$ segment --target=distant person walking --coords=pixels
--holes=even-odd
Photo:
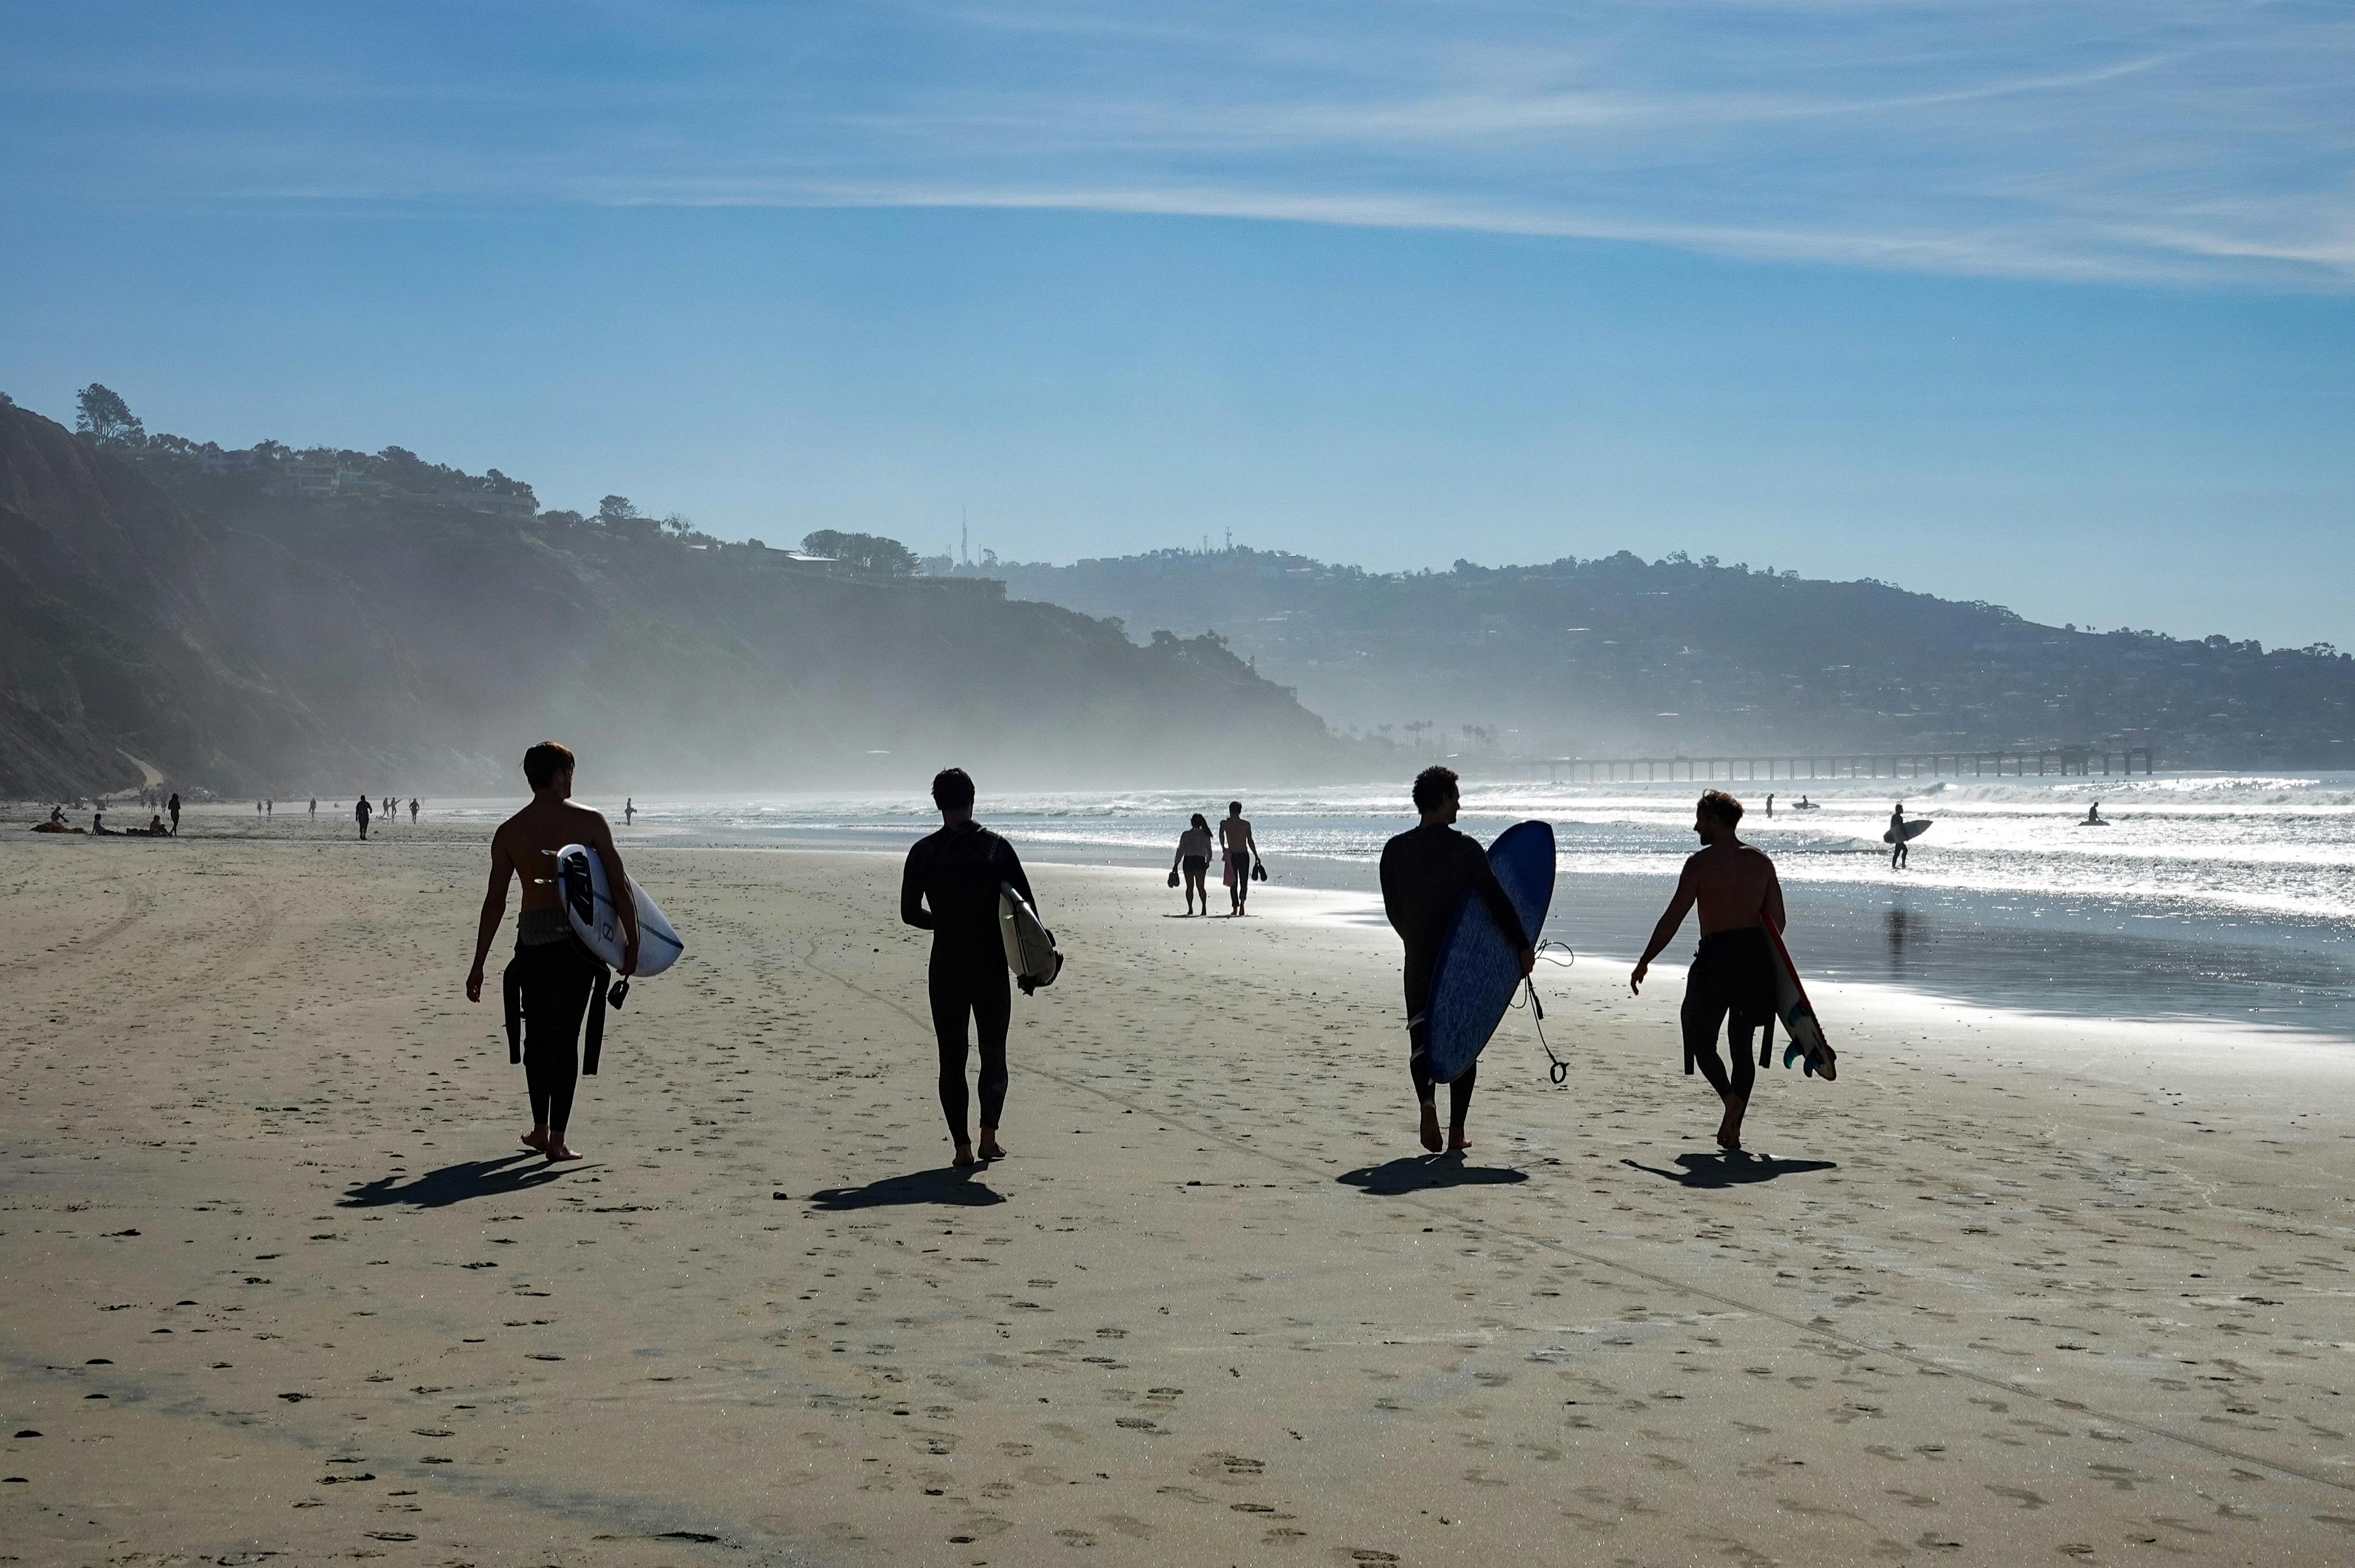
[[[1726,1150],[1740,1149],[1742,1122],[1754,1083],[1750,1046],[1754,1031],[1771,1021],[1774,1010],[1774,960],[1765,928],[1781,933],[1786,922],[1778,879],[1770,857],[1737,839],[1743,806],[1731,795],[1712,789],[1699,799],[1693,830],[1705,846],[1686,861],[1676,892],[1631,976],[1631,991],[1639,994],[1650,963],[1673,939],[1687,913],[1699,904],[1700,939],[1690,968],[1680,1019],[1687,1074],[1697,1065],[1721,1097],[1725,1111],[1715,1139]],[[1727,1022],[1734,1063],[1731,1079],[1717,1050],[1719,1024]]]
[[[363,842],[367,839],[372,810],[368,798],[364,795],[358,799],[355,808],[355,816],[358,828],[358,836]]]
[[[1774,810],[1775,795],[1771,791],[1765,799],[1765,814],[1770,821],[1774,815]]]
[[[1907,863],[1909,853],[1909,838],[1907,832],[1902,802],[1895,802],[1888,831],[1891,841],[1891,869],[1902,868]]]
[[[1188,916],[1196,914],[1195,900],[1198,894],[1200,897],[1200,914],[1208,916],[1209,910],[1206,883],[1207,870],[1213,849],[1213,837],[1205,817],[1198,812],[1191,815],[1189,827],[1181,832],[1172,867],[1173,882],[1182,871]]]
[[[502,921],[510,877],[523,884],[515,952],[506,975],[509,1028],[522,1022],[521,1051],[533,1127],[520,1140],[552,1161],[581,1158],[564,1138],[580,1072],[578,1044],[582,1022],[592,1004],[602,1011],[604,967],[576,937],[556,886],[556,857],[566,845],[582,843],[602,859],[609,888],[628,889],[627,875],[602,813],[570,803],[576,758],[559,743],[545,741],[527,748],[523,765],[533,800],[497,829],[492,841],[490,876],[478,927],[477,944],[464,987],[469,1001],[480,1001],[486,959]],[[640,939],[634,898],[623,897],[613,905],[623,925],[622,977],[635,973]],[[594,1045],[601,1025],[592,1023],[591,1071],[595,1070]]]
[[[634,797],[625,797],[625,807],[624,810],[625,827],[634,825]]]
[[[315,820],[317,811],[317,801],[315,798],[311,798],[308,810],[310,818]]]
[[[1224,853],[1226,882],[1231,895],[1231,916],[1241,916],[1245,913],[1249,890],[1258,853],[1252,823],[1241,816],[1242,807],[1241,800],[1230,801],[1228,815],[1219,823],[1218,837]]]
[[[1442,940],[1466,897],[1477,894],[1519,954],[1520,973],[1528,976],[1535,964],[1534,936],[1523,930],[1517,910],[1501,887],[1480,843],[1452,827],[1460,809],[1457,774],[1444,766],[1433,766],[1415,777],[1411,794],[1421,821],[1416,828],[1388,840],[1380,858],[1380,879],[1386,916],[1404,945],[1404,993],[1409,1037],[1411,1077],[1420,1107],[1420,1142],[1433,1153],[1442,1149],[1433,1081],[1428,1068],[1428,1010],[1430,987]],[[1466,1120],[1476,1077],[1476,1062],[1450,1083],[1449,1150],[1467,1148]]]
[[[933,932],[928,971],[928,991],[938,1054],[938,1093],[959,1168],[1007,1157],[996,1137],[1008,1086],[1007,1045],[1011,1007],[1007,964],[998,925],[1001,885],[1008,885],[1035,908],[1036,902],[1017,853],[1005,839],[974,821],[975,785],[963,768],[951,767],[935,775],[931,792],[943,826],[911,846],[904,865],[900,911],[904,924]],[[978,1156],[968,1130],[966,1066],[969,1015],[980,1047]]]
[[[416,798],[412,797],[409,802],[409,814],[412,826],[416,822],[420,810],[420,800]]]
[[[167,809],[171,821],[171,833],[176,837],[178,831],[182,809],[180,798],[175,789],[170,797],[167,805]]]

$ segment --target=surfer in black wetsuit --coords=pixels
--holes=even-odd
[[[1688,911],[1699,904],[1700,942],[1690,969],[1680,1019],[1687,1073],[1698,1065],[1725,1105],[1716,1140],[1726,1150],[1739,1150],[1742,1127],[1755,1077],[1749,1054],[1753,1032],[1773,1017],[1774,995],[1774,955],[1764,927],[1782,932],[1786,921],[1778,879],[1770,857],[1739,841],[1736,831],[1744,809],[1735,798],[1712,789],[1698,801],[1694,830],[1705,846],[1685,863],[1678,888],[1631,976],[1631,990],[1638,994],[1650,963],[1673,939]],[[1734,1063],[1731,1079],[1717,1050],[1720,1023],[1728,1023]]]
[[[1909,841],[1902,802],[1896,802],[1893,808],[1889,828],[1889,835],[1892,843],[1891,865],[1893,870],[1906,865],[1909,853]]]
[[[944,825],[911,847],[902,874],[901,916],[904,924],[934,932],[929,968],[929,994],[939,1058],[939,1097],[954,1145],[954,1163],[961,1168],[977,1162],[967,1128],[968,1013],[979,1036],[980,1160],[1001,1159],[1007,1153],[996,1138],[1008,1082],[1006,1049],[1011,1006],[1007,967],[997,921],[1001,885],[1009,885],[1035,907],[1035,899],[1015,851],[1003,838],[972,821],[975,787],[964,769],[951,767],[935,776],[931,791]]]
[[[1529,975],[1536,961],[1532,935],[1523,931],[1517,911],[1498,883],[1480,843],[1452,828],[1460,809],[1457,776],[1452,769],[1436,765],[1418,774],[1412,789],[1421,825],[1387,842],[1380,863],[1385,915],[1404,943],[1404,989],[1410,1042],[1410,1072],[1420,1107],[1420,1139],[1434,1153],[1442,1149],[1433,1081],[1427,1067],[1426,1012],[1433,973],[1442,939],[1466,895],[1476,894],[1485,901],[1498,927],[1518,950],[1521,974]],[[1467,1147],[1465,1122],[1476,1076],[1476,1063],[1451,1083],[1448,1149],[1459,1151]]]
[[[523,888],[515,953],[507,972],[511,1032],[520,1011],[522,1054],[534,1127],[521,1140],[551,1161],[581,1158],[564,1138],[581,1065],[577,1047],[583,1020],[592,1004],[603,1009],[605,968],[576,937],[557,887],[557,855],[566,845],[582,843],[602,859],[610,888],[630,887],[606,820],[597,811],[570,802],[576,759],[569,748],[549,740],[528,748],[523,766],[534,800],[496,831],[491,848],[491,868],[466,993],[470,1002],[481,1001],[485,961],[503,918],[509,878],[518,878]],[[615,899],[623,936],[621,975],[635,973],[640,939],[634,898]],[[601,1022],[591,1022],[589,1072],[594,1075]]]

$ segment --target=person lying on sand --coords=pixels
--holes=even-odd
[[[570,803],[576,758],[563,745],[544,740],[527,750],[523,765],[534,799],[496,831],[474,959],[464,985],[469,1001],[481,1001],[485,959],[503,919],[508,880],[520,878],[523,889],[511,974],[519,990],[524,1034],[523,1059],[534,1127],[521,1141],[552,1161],[581,1158],[564,1139],[580,1069],[577,1046],[581,1025],[604,968],[576,937],[558,891],[556,856],[567,845],[581,842],[601,858],[610,888],[628,889],[627,876],[602,814]],[[621,976],[635,973],[640,940],[634,898],[616,897],[624,939]]]
[[[1712,789],[1699,799],[1693,830],[1705,846],[1687,860],[1675,894],[1631,976],[1631,991],[1638,994],[1650,963],[1673,939],[1688,911],[1699,904],[1700,941],[1689,972],[1687,994],[1679,1015],[1688,1075],[1697,1063],[1725,1107],[1716,1139],[1726,1150],[1740,1149],[1742,1122],[1755,1078],[1750,1054],[1753,1033],[1773,1018],[1774,990],[1772,951],[1764,927],[1781,933],[1786,920],[1778,879],[1770,857],[1739,841],[1736,831],[1744,809],[1737,799]],[[1728,1022],[1734,1062],[1732,1078],[1719,1056],[1716,1039],[1721,1022]]]
[[[1452,827],[1460,810],[1457,774],[1444,766],[1425,768],[1413,781],[1412,798],[1421,819],[1418,827],[1387,841],[1379,870],[1386,916],[1404,944],[1404,990],[1410,1044],[1410,1075],[1420,1107],[1420,1139],[1424,1148],[1436,1153],[1442,1147],[1433,1082],[1428,1068],[1427,1010],[1433,973],[1444,938],[1464,899],[1476,893],[1518,952],[1520,974],[1530,974],[1535,959],[1533,936],[1523,931],[1518,912],[1502,888],[1480,843]],[[1466,1119],[1476,1075],[1476,1063],[1451,1082],[1449,1150],[1467,1149]]]

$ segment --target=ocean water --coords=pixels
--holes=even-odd
[[[1742,835],[1774,857],[1785,887],[1793,955],[1812,977],[1896,985],[1983,1004],[2092,1018],[2201,1018],[2355,1040],[2355,773],[1982,780],[1776,782],[1771,820],[1764,783],[1734,786],[1750,808]],[[1690,850],[1693,784],[1537,785],[1466,782],[1460,827],[1484,840],[1527,817],[1552,822],[1561,850],[1561,880],[1547,935],[1572,945],[1584,962],[1629,960],[1639,951]],[[1217,820],[1228,798],[1192,790],[985,796],[980,814],[1033,861],[1167,865],[1190,810]],[[1241,789],[1273,878],[1282,884],[1372,893],[1381,842],[1413,821],[1401,788]],[[799,843],[897,849],[938,824],[927,800],[901,796],[641,800],[638,830],[678,842]],[[1913,843],[1908,868],[1892,872],[1881,837],[1896,800],[1935,824]],[[2096,800],[2112,827],[2075,826]],[[1690,952],[1690,923],[1668,956]],[[1819,810],[1792,810],[1803,791]]]

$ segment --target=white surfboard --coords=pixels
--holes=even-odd
[[[1039,987],[1052,984],[1062,965],[1062,957],[1056,948],[1052,933],[1043,927],[1033,908],[1010,884],[1001,884],[999,916],[1001,936],[1007,965],[1027,995]]]
[[[618,969],[623,956],[623,938],[602,856],[576,842],[559,851],[558,888],[576,937],[603,963]],[[657,903],[632,878],[627,886],[634,904],[641,940],[635,979],[661,974],[684,953],[683,943]]]

